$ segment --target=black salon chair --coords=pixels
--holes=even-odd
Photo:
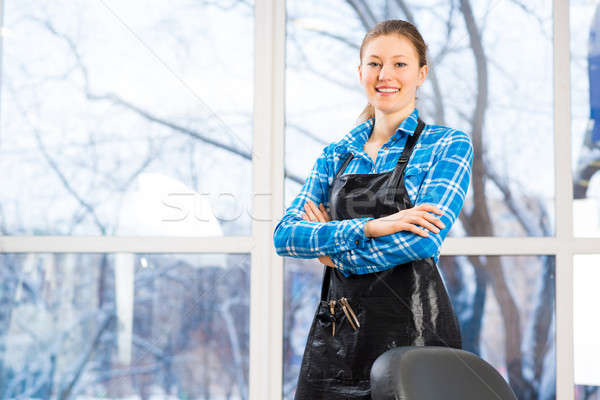
[[[516,400],[516,396],[500,374],[489,364],[472,353],[447,347],[420,346],[416,347],[400,347],[389,350],[377,358],[371,369],[371,395],[373,400],[481,400],[485,399],[502,400]]]

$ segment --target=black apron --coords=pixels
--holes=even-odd
[[[337,269],[325,267],[320,301],[309,334],[302,362],[295,396],[295,400],[313,400],[370,399],[370,369],[376,358],[387,350],[399,346],[443,346],[461,348],[461,337],[457,319],[433,258],[427,258],[406,263],[381,272],[345,277]],[[414,147],[425,125],[421,119],[413,135],[408,137],[405,147],[393,171],[376,174],[342,174],[352,158],[351,154],[344,162],[334,178],[330,190],[330,212],[333,220],[367,217],[379,218],[413,206],[405,188],[404,171]]]

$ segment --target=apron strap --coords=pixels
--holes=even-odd
[[[399,156],[398,164],[407,163],[418,140],[426,124],[419,118],[418,120],[418,124],[413,134],[407,138],[406,144],[400,157]]]
[[[339,169],[336,174],[332,182],[339,178],[340,175],[344,172],[347,167],[347,166],[353,158],[353,154],[349,153],[347,157],[344,161]],[[328,199],[330,199],[331,195],[331,193],[332,185],[330,185],[328,192]]]
[[[331,273],[330,269],[332,269],[333,268],[325,265],[324,268],[322,284],[320,300],[323,301],[327,301],[327,295],[329,288],[330,281],[331,277],[330,278]]]
[[[421,133],[425,127],[425,123],[419,118],[418,124],[413,134],[407,138],[405,146],[401,155],[399,158],[390,178],[390,187],[397,188],[403,181],[404,172],[415,146],[419,139]],[[386,196],[388,196],[387,200],[392,202],[396,194],[395,190],[390,190]]]
[[[338,178],[345,170],[350,162],[353,158],[353,154],[351,153],[349,153],[349,154],[339,169],[334,178],[334,180]]]

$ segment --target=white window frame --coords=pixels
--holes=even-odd
[[[0,236],[0,253],[52,253],[57,252],[80,253],[251,253],[250,352],[249,400],[281,400],[282,394],[283,359],[283,259],[275,254],[271,233],[284,211],[284,172],[285,0],[255,0],[255,51],[252,180],[254,186],[252,236],[203,238],[140,237]],[[573,323],[573,255],[578,254],[600,254],[600,238],[576,238],[573,234],[573,178],[571,170],[571,102],[569,8],[569,0],[553,0],[554,93],[554,142],[556,235],[552,237],[497,238],[493,237],[448,238],[443,246],[441,255],[551,255],[556,257],[556,399],[574,400]],[[3,4],[0,0],[0,20],[2,16]]]

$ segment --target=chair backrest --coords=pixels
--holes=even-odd
[[[415,347],[400,347],[389,350],[377,358],[371,369],[371,396],[373,400],[516,400],[516,396],[501,375],[489,364],[474,354],[464,351],[446,347],[424,346]]]

